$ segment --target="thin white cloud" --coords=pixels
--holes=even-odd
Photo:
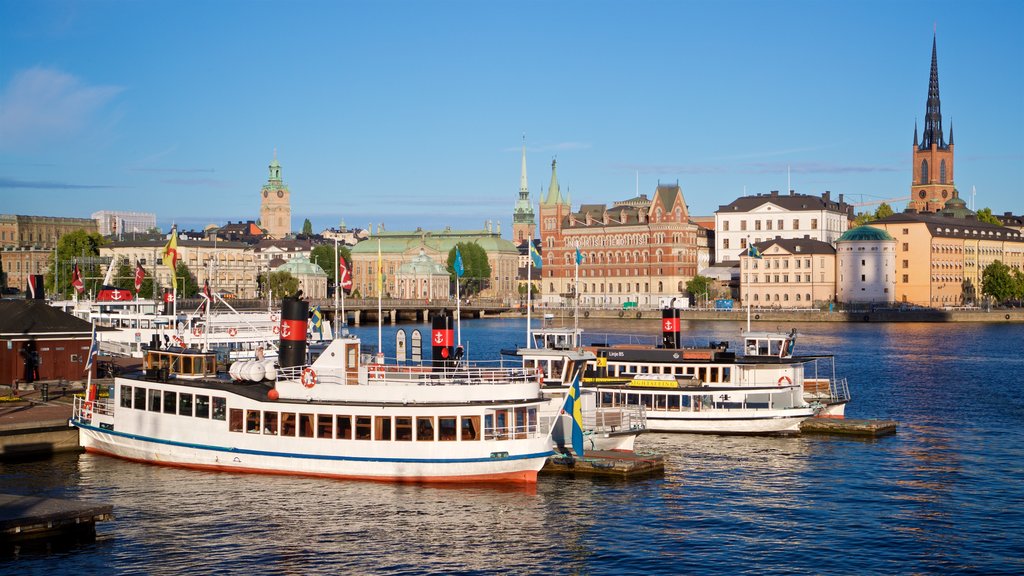
[[[0,94],[0,149],[35,147],[78,134],[92,124],[103,110],[124,88],[116,86],[89,86],[73,75],[54,69],[36,67],[16,73]]]

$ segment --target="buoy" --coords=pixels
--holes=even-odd
[[[268,391],[267,395],[268,399],[274,401],[278,400],[279,396],[279,394],[275,387],[273,388]]]

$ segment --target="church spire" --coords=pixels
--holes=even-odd
[[[545,205],[554,205],[562,203],[557,175],[557,167],[556,169],[557,159],[552,159],[552,174],[547,197],[544,202]]]
[[[513,235],[516,242],[520,243],[525,240],[533,237],[535,229],[535,214],[530,200],[527,177],[525,134],[523,140],[522,151],[521,174],[519,196],[514,208],[513,217]]]
[[[913,146],[916,147],[918,146],[918,128],[916,118],[915,120],[914,137],[913,142]]]
[[[919,147],[923,150],[931,148],[934,143],[941,150],[947,147],[944,140],[942,127],[941,108],[939,93],[937,57],[937,45],[936,38],[933,34],[933,43],[930,76],[924,129]]]

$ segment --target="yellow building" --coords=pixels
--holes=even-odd
[[[836,251],[829,243],[810,239],[784,239],[779,238],[754,244],[761,258],[752,257],[749,250],[740,256],[741,276],[741,306],[784,308],[803,308],[820,307],[834,300],[836,283]]]
[[[975,304],[979,301],[984,268],[997,260],[1019,271],[1024,265],[1024,235],[1016,229],[980,222],[972,215],[956,208],[963,202],[956,197],[946,204],[955,210],[935,214],[901,213],[871,222],[871,226],[886,230],[896,241],[896,301],[926,307],[946,307]]]
[[[97,222],[90,218],[72,218],[0,214],[0,247],[13,246],[32,246],[45,249],[52,249],[56,247],[60,238],[66,234],[80,230],[90,233],[98,232]]]

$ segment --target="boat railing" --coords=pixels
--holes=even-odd
[[[609,433],[627,430],[645,430],[647,426],[646,414],[643,404],[631,404],[631,405],[608,407],[600,407],[592,411],[585,411],[583,415],[583,422],[584,428],[599,433]]]
[[[846,378],[839,378],[841,379],[836,379],[831,382],[830,389],[831,401],[836,402],[845,402],[850,400],[851,398]]]
[[[825,378],[805,378],[803,386],[804,397],[811,401],[843,402],[851,399],[849,390],[846,378],[833,379]]]
[[[72,418],[79,421],[91,422],[95,414],[113,416],[114,412],[114,402],[108,398],[97,398],[96,400],[90,401],[82,397],[76,396],[73,403]]]
[[[435,368],[428,366],[405,366],[369,364],[365,366],[367,371],[367,384],[392,384],[396,383],[428,386],[435,385],[484,385],[507,384],[539,383],[541,375],[537,370],[518,367],[514,368],[502,367],[469,367]],[[346,384],[343,370],[323,370],[319,374],[314,366],[278,368],[277,375],[278,381],[310,379],[310,371],[316,374],[317,382],[339,384]]]
[[[521,439],[531,437],[537,435],[540,430],[540,424],[536,424],[523,425],[493,426],[484,428],[484,440]]]
[[[116,356],[130,356],[132,353],[131,344],[127,343],[107,340],[99,342],[99,349],[101,353]]]

